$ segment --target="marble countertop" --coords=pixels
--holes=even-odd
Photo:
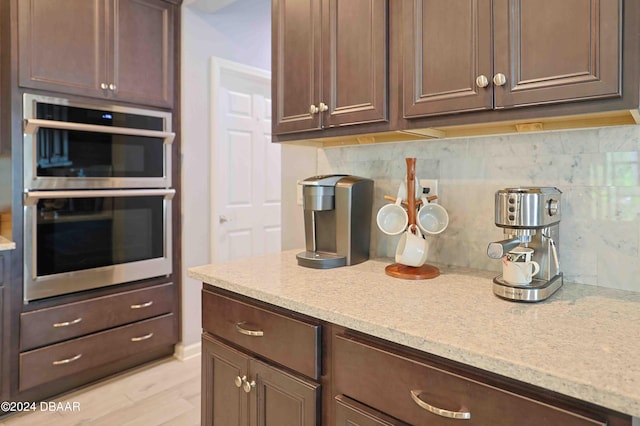
[[[205,265],[189,269],[189,276],[202,282],[413,348],[538,386],[635,416],[640,418],[640,293],[622,291],[568,283],[546,301],[532,304],[506,301],[493,295],[491,282],[494,272],[441,267],[441,276],[428,280],[403,280],[387,276],[384,271],[390,260],[370,260],[358,265],[326,270],[309,269],[297,265],[295,255],[299,249],[218,265]]]
[[[15,242],[11,241],[4,237],[0,235],[0,251],[11,250],[15,249],[17,247],[16,246]]]

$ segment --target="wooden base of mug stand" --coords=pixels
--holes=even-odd
[[[440,272],[438,268],[434,266],[426,264],[419,267],[412,267],[397,263],[389,265],[385,268],[385,273],[390,276],[397,278],[413,280],[431,279],[439,276]]]

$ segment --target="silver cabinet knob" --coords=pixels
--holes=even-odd
[[[243,389],[245,392],[246,393],[250,393],[253,388],[255,388],[256,384],[255,380],[252,380],[250,383],[249,381],[245,379],[243,385]]]
[[[322,102],[319,105],[319,110],[320,112],[324,112],[328,110],[329,109],[328,105],[327,105]]]
[[[246,380],[246,376],[240,377],[241,376],[236,376],[235,381],[234,379],[235,386],[239,388],[243,386],[243,384]]]
[[[117,88],[115,84],[111,83],[110,85],[109,83],[109,90],[113,91],[117,90],[115,89]]]
[[[496,86],[503,86],[506,82],[507,80],[505,75],[501,73],[494,74],[493,81]]]
[[[100,87],[102,90],[106,90],[108,89],[108,85],[106,83],[102,83],[101,82]]]
[[[317,114],[319,112],[319,108],[318,107],[314,105],[310,105],[309,109],[309,113],[313,115],[313,114]]]
[[[488,79],[485,75],[481,75],[476,78],[476,83],[477,87],[482,88],[483,88],[487,87],[489,83]]]

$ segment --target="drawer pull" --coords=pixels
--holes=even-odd
[[[132,342],[136,342],[146,340],[154,336],[153,332],[152,332],[145,335],[138,337],[134,337],[130,339]]]
[[[64,327],[77,324],[81,322],[83,318],[79,317],[71,321],[65,322],[55,323],[51,325],[55,328]]]
[[[82,353],[81,353],[79,354],[78,354],[73,357],[61,360],[55,361],[52,362],[53,365],[61,365],[70,363],[75,361],[81,358],[82,357]]]
[[[243,327],[246,323],[247,322],[238,322],[240,323],[236,323],[236,330],[240,333],[248,336],[261,337],[265,334],[262,330],[250,330]]]
[[[423,392],[420,390],[410,390],[411,397],[417,405],[429,412],[443,417],[457,419],[471,419],[471,412],[456,412],[438,408],[428,404],[419,398],[419,396]]]
[[[131,309],[139,309],[149,307],[153,305],[153,301],[149,301],[141,304],[135,304],[130,306]]]

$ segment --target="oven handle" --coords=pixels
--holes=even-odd
[[[146,196],[163,196],[168,200],[172,200],[175,194],[175,189],[133,189],[131,190],[80,190],[58,191],[27,191],[24,195],[24,200],[25,206],[35,205],[39,199],[64,198],[80,198],[103,197],[123,197]]]
[[[175,133],[162,131],[141,129],[120,127],[113,127],[81,123],[65,122],[52,120],[34,119],[24,119],[24,134],[34,135],[41,127],[50,129],[69,130],[127,135],[147,137],[163,138],[165,144],[171,144],[175,137]]]

